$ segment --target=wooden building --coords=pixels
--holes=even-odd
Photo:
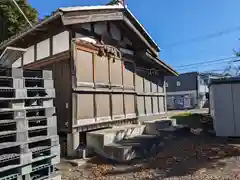
[[[58,132],[67,136],[68,155],[73,155],[81,140],[83,143],[85,140],[84,132],[101,128],[128,123],[135,123],[139,120],[152,119],[159,117],[165,113],[165,99],[164,76],[177,74],[172,68],[159,59],[159,48],[144,28],[127,8],[121,5],[107,5],[103,6],[71,7],[58,9],[52,16],[29,29],[4,42],[0,46],[0,50],[4,50],[8,46],[27,48],[27,52],[23,56],[23,57],[12,63],[12,67],[22,67],[30,69],[52,69],[55,82],[56,94],[56,98],[55,103],[58,121]]]

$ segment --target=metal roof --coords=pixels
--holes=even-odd
[[[212,79],[210,81],[210,85],[221,84],[234,84],[238,83],[239,85],[240,81],[240,77],[226,77],[228,78],[224,78]]]
[[[14,62],[21,57],[22,57],[22,55],[28,50],[26,49],[11,47],[7,47],[0,56],[0,65],[2,66],[6,66],[13,63]]]

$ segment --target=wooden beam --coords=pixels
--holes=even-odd
[[[124,16],[123,21],[124,19],[124,21],[128,26],[129,27],[136,33],[145,44],[152,52],[152,54],[153,52],[155,56],[158,56],[158,54],[157,50],[152,47],[152,46],[146,39],[142,34],[143,33],[140,33],[138,29],[134,26],[128,18]]]
[[[62,21],[64,25],[68,25],[82,23],[94,22],[103,21],[123,20],[124,14],[123,16],[123,12],[107,12],[103,13],[94,13],[86,15],[86,14],[75,15],[71,15],[69,16],[66,12],[66,14],[62,16]]]
[[[53,56],[48,57],[38,61],[33,62],[29,64],[23,66],[23,68],[29,69],[27,68],[34,69],[39,68],[43,66],[45,66],[49,64],[53,64],[52,63],[68,59],[69,57],[69,51],[65,51],[65,52],[60,53]]]

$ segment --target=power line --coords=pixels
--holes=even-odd
[[[20,12],[28,23],[32,28],[33,26],[31,22],[30,22],[24,13],[15,0],[12,0]]]
[[[178,68],[186,67],[200,65],[204,64],[208,63],[206,64],[210,63],[225,61],[230,59],[234,59],[237,57],[235,56],[228,56],[230,57],[223,58],[212,60],[199,62],[195,63],[187,64],[175,67]]]
[[[200,41],[202,41],[218,37],[223,36],[223,35],[231,33],[236,31],[240,31],[240,26],[238,26],[236,27],[224,30],[219,32],[208,34],[204,36],[197,37],[188,39],[188,40],[179,41],[165,46],[167,48],[175,47],[176,46],[189,43],[194,43]],[[163,50],[165,49],[164,47]]]

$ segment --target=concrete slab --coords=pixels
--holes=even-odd
[[[144,133],[152,135],[160,135],[159,131],[164,129],[169,128],[173,126],[176,126],[176,119],[165,118],[163,119],[159,119],[152,121],[147,121],[142,124],[145,124],[146,125]]]
[[[131,124],[133,125],[116,126],[110,129],[106,129],[87,133],[87,147],[95,149],[102,150],[104,146],[112,143],[117,142],[123,139],[128,138],[134,137],[139,135],[143,134],[145,127],[145,125],[139,125]]]

